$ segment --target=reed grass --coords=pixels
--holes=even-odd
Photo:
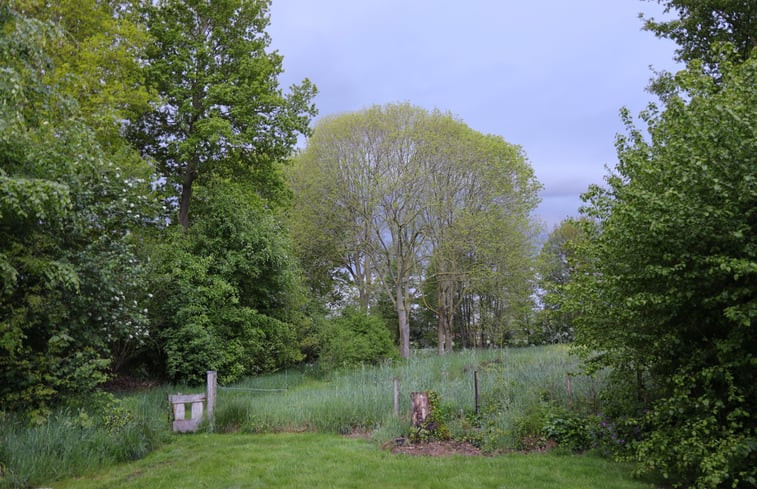
[[[37,485],[43,482],[75,475],[122,462],[141,458],[169,439],[167,428],[168,414],[163,403],[158,402],[159,393],[155,391],[142,395],[132,396],[123,402],[106,402],[106,409],[101,404],[103,398],[92,400],[93,409],[80,407],[62,409],[50,417],[44,424],[32,426],[25,417],[0,413],[0,488],[22,488]]]
[[[445,410],[462,424],[474,421],[483,429],[478,430],[479,442],[490,449],[513,447],[516,422],[541,403],[573,408],[597,404],[596,394],[603,379],[578,375],[579,364],[564,345],[500,350],[468,350],[443,356],[427,351],[415,352],[408,360],[333,372],[323,378],[311,378],[301,372],[289,372],[247,380],[219,391],[215,431],[254,433],[312,431],[340,434],[356,431],[375,432],[381,437],[397,436],[408,427],[411,406],[410,393],[416,391],[437,391]],[[396,377],[399,381],[400,423],[393,417],[393,381]],[[474,371],[478,375],[481,411],[475,416]],[[264,389],[287,389],[281,391]]]

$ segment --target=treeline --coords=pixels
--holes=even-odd
[[[2,289],[0,295],[0,400],[3,411],[20,411],[42,420],[55,406],[92,391],[113,376],[130,375],[190,383],[201,382],[207,369],[218,370],[221,383],[303,362],[320,360],[323,368],[408,354],[411,346],[438,345],[440,354],[462,346],[501,345],[526,339],[524,327],[532,318],[534,209],[539,186],[521,149],[498,137],[479,134],[452,116],[407,105],[391,105],[322,120],[300,155],[294,151],[299,136],[310,136],[316,89],[307,79],[285,92],[277,85],[283,58],[268,48],[268,1],[79,1],[14,0],[0,6],[0,97],[0,213]]]
[[[267,2],[225,1],[211,2],[52,1],[18,0],[0,5],[0,275],[0,404],[5,411],[24,411],[39,419],[64,400],[85,394],[114,374],[127,373],[182,382],[197,382],[205,369],[217,369],[223,381],[300,362],[308,304],[282,214],[290,198],[282,168],[300,135],[306,134],[315,110],[311,101],[316,89],[306,80],[284,93],[278,85],[282,57],[269,49]]]

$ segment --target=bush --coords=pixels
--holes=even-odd
[[[341,316],[325,324],[321,332],[321,339],[322,347],[320,359],[323,368],[330,368],[357,365],[361,363],[376,364],[385,359],[397,357],[397,352],[390,333],[382,319],[375,315],[367,314],[355,308],[347,308]]]

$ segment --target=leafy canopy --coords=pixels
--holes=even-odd
[[[607,179],[607,188],[593,187],[585,196],[585,214],[600,221],[600,228],[583,247],[587,260],[571,286],[573,310],[577,317],[577,341],[591,352],[605,352],[594,361],[615,367],[617,374],[632,373],[639,379],[629,397],[650,410],[638,419],[647,427],[646,438],[636,445],[635,457],[643,471],[658,470],[677,484],[699,487],[741,487],[757,481],[757,425],[752,411],[757,402],[755,321],[757,317],[757,116],[757,50],[741,64],[737,52],[720,51],[716,56],[737,61],[721,61],[717,82],[698,60],[667,80],[664,111],[652,107],[642,114],[649,134],[648,140],[625,113],[627,134],[617,138],[619,165]]]

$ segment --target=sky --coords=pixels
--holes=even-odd
[[[535,216],[548,232],[564,218],[578,215],[581,194],[591,183],[600,183],[616,162],[615,135],[624,131],[619,115],[620,108],[628,107],[635,116],[656,98],[645,90],[655,71],[679,69],[673,59],[675,44],[642,30],[639,12],[659,19],[663,15],[657,2],[634,0],[384,0],[273,0],[270,13],[271,47],[283,55],[284,72],[279,81],[284,88],[308,78],[319,88],[315,103],[320,116],[361,110],[377,104],[405,102],[422,107],[450,112],[476,131],[497,135],[523,148],[543,188]]]

